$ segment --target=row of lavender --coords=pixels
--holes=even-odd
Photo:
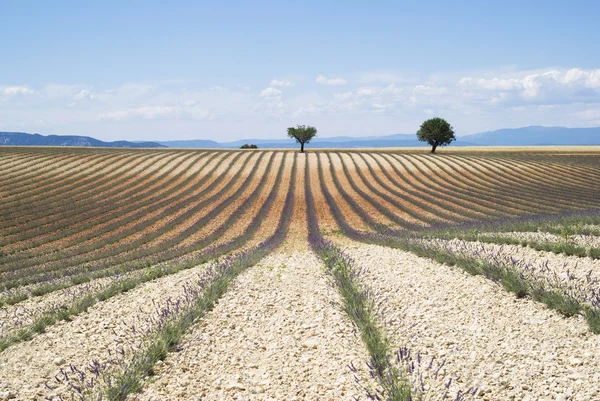
[[[66,296],[58,302],[44,304],[18,316],[13,316],[10,327],[0,328],[0,351],[15,343],[30,340],[35,333],[42,332],[47,326],[66,319],[85,311],[97,302],[105,300],[117,294],[127,291],[143,283],[193,267],[242,248],[255,236],[261,225],[272,210],[280,189],[285,169],[279,169],[273,186],[251,222],[246,226],[243,233],[218,245],[212,245],[233,223],[239,214],[232,214],[210,234],[198,242],[195,249],[179,257],[156,262],[150,266],[136,263],[120,265],[116,268],[95,271],[85,266],[79,266],[81,276],[92,278],[109,276],[113,279],[99,286],[96,282],[79,286],[76,291],[65,292]],[[263,190],[264,179],[250,196],[237,210],[241,214]],[[222,204],[230,202],[232,198],[225,200]],[[295,173],[295,162],[291,174]],[[62,281],[48,285],[56,284],[58,287]],[[283,211],[287,213],[285,208],[290,207],[286,204]]]
[[[529,296],[568,317],[577,314],[584,314],[593,333],[600,333],[600,287],[597,280],[583,275],[576,280],[573,275],[569,275],[564,279],[548,274],[548,270],[532,264],[522,263],[511,258],[504,258],[499,252],[473,252],[474,248],[456,247],[446,246],[445,242],[428,240],[418,233],[392,230],[378,222],[343,188],[336,176],[333,168],[330,164],[330,172],[336,191],[351,208],[374,232],[368,232],[357,230],[348,224],[334,197],[325,184],[324,169],[319,162],[320,189],[337,224],[345,235],[357,241],[388,246],[410,251],[420,256],[430,258],[443,263],[459,266],[471,274],[483,276],[503,286],[506,290],[514,293],[520,297]]]
[[[370,376],[377,381],[379,387],[371,388],[359,374],[359,369],[351,362],[349,368],[354,372],[357,385],[363,389],[368,399],[396,401],[405,400],[419,400],[428,397],[446,399],[451,395],[457,401],[464,400],[477,394],[477,388],[457,389],[452,385],[453,379],[439,373],[445,361],[437,361],[433,357],[426,362],[420,353],[414,354],[405,346],[393,351],[380,319],[382,310],[376,301],[376,296],[369,289],[362,276],[360,267],[334,244],[323,238],[320,231],[312,194],[307,157],[306,162],[305,195],[307,207],[308,241],[312,249],[322,260],[333,284],[338,290],[343,300],[343,308],[355,326],[369,354],[368,368]],[[430,381],[444,381],[443,392],[435,394],[428,391]],[[332,213],[339,217],[341,213],[334,204],[330,204]],[[321,179],[320,181],[326,197],[330,196]],[[337,222],[344,224],[343,218]]]
[[[282,244],[288,234],[293,212],[295,196],[295,185],[292,179],[285,200],[282,213],[274,233],[267,239],[253,247],[211,263],[198,279],[187,283],[185,287],[185,295],[177,299],[170,299],[163,305],[157,305],[155,316],[139,323],[136,328],[132,325],[128,340],[123,341],[107,353],[103,360],[94,360],[86,366],[76,366],[71,364],[67,369],[61,369],[60,373],[51,381],[47,383],[47,388],[56,393],[59,399],[94,400],[126,400],[129,395],[141,390],[147,377],[153,374],[154,364],[166,358],[169,352],[178,350],[185,335],[206,313],[212,309],[217,301],[227,290],[234,278]],[[256,216],[250,226],[260,226],[268,209],[263,213]],[[292,178],[296,172],[296,163],[295,158],[292,170]]]

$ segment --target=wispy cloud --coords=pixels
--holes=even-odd
[[[342,85],[346,85],[347,83],[346,79],[340,78],[329,78],[323,75],[319,75],[316,79],[316,83],[323,85],[329,85],[333,86]]]
[[[260,92],[260,97],[266,98],[270,98],[277,97],[281,96],[282,92],[281,91],[277,89],[272,87],[268,87]]]
[[[275,87],[291,87],[295,86],[295,84],[288,80],[285,80],[273,79],[270,84],[270,86]]]
[[[600,125],[600,69],[563,69],[549,68],[535,71],[524,71],[500,69],[493,71],[428,75],[417,81],[386,81],[380,73],[381,82],[374,79],[369,84],[355,80],[356,73],[350,82],[340,77],[317,76],[317,86],[303,76],[292,81],[276,78],[265,89],[247,88],[243,82],[227,87],[214,83],[205,87],[187,82],[151,83],[127,83],[107,88],[99,88],[86,84],[75,85],[53,84],[39,86],[0,84],[0,117],[5,129],[61,133],[100,134],[103,138],[114,137],[130,138],[133,132],[143,139],[154,139],[165,132],[176,132],[178,137],[189,139],[206,135],[235,137],[241,131],[254,130],[258,133],[279,133],[282,126],[304,123],[328,127],[327,135],[355,134],[365,135],[386,132],[413,132],[423,119],[435,116],[446,117],[461,134],[499,128],[529,125],[552,125],[583,126]]]

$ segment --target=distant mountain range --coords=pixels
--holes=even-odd
[[[261,148],[294,148],[298,146],[293,139],[247,139],[229,142],[218,142],[210,140],[191,140],[148,142],[132,142],[124,141],[106,142],[84,136],[69,136],[29,134],[23,133],[0,132],[0,145],[13,146],[82,146],[148,148],[168,147],[173,148],[238,148],[244,144],[254,144]],[[600,127],[586,128],[575,128],[531,126],[522,128],[508,129],[503,129],[463,136],[458,136],[451,146],[515,146],[566,145],[600,145]],[[392,135],[365,137],[349,137],[345,136],[325,138],[317,136],[307,147],[314,148],[372,148],[395,147],[428,147],[422,142],[417,141],[415,134],[396,134]]]
[[[59,135],[50,135],[46,136],[38,134],[34,134],[11,132],[0,132],[0,145],[9,146],[73,146],[96,147],[140,148],[164,148],[167,146],[154,142],[134,142],[122,141],[106,142],[85,136],[77,136],[71,135],[67,136]]]
[[[575,128],[530,126],[516,129],[504,129],[462,136],[458,136],[451,146],[528,146],[551,145],[600,145],[600,127],[588,128]],[[395,134],[393,135],[366,137],[339,137],[323,138],[317,137],[311,141],[308,147],[319,148],[368,148],[391,147],[410,147],[427,146],[422,142],[417,141],[415,134]],[[169,147],[182,148],[238,148],[244,144],[255,144],[260,148],[294,148],[298,146],[293,139],[247,139],[230,142],[217,142],[209,140],[165,141],[158,142]]]

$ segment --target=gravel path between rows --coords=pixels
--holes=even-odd
[[[69,305],[75,300],[79,299],[89,293],[102,291],[112,284],[115,280],[127,278],[140,273],[140,272],[127,273],[129,274],[96,279],[89,282],[73,286],[39,296],[33,296],[23,301],[13,305],[5,305],[0,308],[0,336],[7,335],[11,330],[16,329],[32,324],[34,320],[42,314],[53,310],[64,305]]]
[[[366,366],[366,350],[354,332],[352,324],[339,305],[340,299],[335,289],[328,282],[322,270],[322,264],[312,252],[299,252],[289,255],[280,253],[272,254],[239,276],[216,306],[190,333],[181,352],[171,354],[157,370],[158,374],[147,385],[137,400],[318,400],[351,400],[353,396],[363,395],[356,388],[353,374],[347,366],[352,362],[357,366]]]
[[[545,232],[504,232],[502,233],[485,233],[485,235],[496,236],[509,237],[517,239],[522,239],[543,242],[549,242],[553,243],[560,242],[565,242],[565,238],[559,235]],[[571,242],[579,246],[590,248],[600,247],[600,237],[587,235],[569,235],[567,242]]]
[[[155,316],[156,305],[164,304],[168,298],[176,298],[183,295],[184,285],[205,271],[205,264],[190,269],[146,283],[132,290],[113,297],[90,308],[87,313],[77,316],[70,322],[61,322],[47,328],[46,332],[36,336],[30,341],[13,345],[0,354],[0,393],[13,393],[19,400],[41,400],[56,394],[59,390],[51,391],[45,387],[44,382],[51,383],[61,367],[67,367],[70,362],[82,368],[94,359],[104,361],[108,359],[108,349],[115,349],[116,340],[136,340],[129,328],[133,324],[139,327],[144,318]]]
[[[520,269],[527,276],[539,281],[544,281],[548,285],[558,288],[570,288],[573,295],[585,301],[593,292],[600,292],[600,260],[595,260],[588,257],[567,256],[563,254],[555,254],[551,252],[540,251],[527,247],[516,245],[502,245],[451,239],[453,240],[433,240],[433,242],[449,247],[456,252],[494,262],[499,261],[504,264]],[[513,260],[517,262],[513,266]]]
[[[464,387],[473,384],[480,387],[476,400],[520,400],[524,401],[543,400],[600,400],[600,336],[591,334],[583,317],[565,318],[541,304],[527,299],[517,299],[497,285],[479,276],[471,276],[456,267],[445,266],[403,251],[379,246],[362,244],[349,246],[344,249],[364,270],[364,283],[374,291],[375,297],[386,305],[387,328],[392,335],[392,343],[398,347],[408,345],[412,351],[447,360],[444,369],[449,376],[462,376],[458,383]],[[433,387],[440,384],[428,383]]]

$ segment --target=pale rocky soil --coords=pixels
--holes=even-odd
[[[550,243],[563,242],[574,243],[575,245],[590,248],[595,248],[600,247],[600,237],[587,235],[569,235],[566,237],[545,232],[504,232],[502,233],[485,233],[485,235],[498,236],[505,236],[518,239],[538,241],[541,242],[552,242]]]
[[[583,300],[594,290],[600,291],[600,260],[594,260],[588,257],[567,256],[562,254],[555,254],[551,252],[538,251],[534,249],[517,245],[503,245],[474,242],[453,239],[451,240],[435,240],[429,241],[449,248],[459,253],[494,262],[499,261],[504,264],[517,268],[524,272],[527,276],[537,280],[542,280],[558,288],[571,288],[574,295]],[[513,259],[518,263],[512,264]]]
[[[68,305],[77,299],[91,292],[98,292],[107,287],[116,279],[124,278],[125,276],[113,277],[102,278],[39,296],[35,296],[13,305],[5,305],[0,308],[0,336],[6,335],[11,331],[31,324],[40,315],[63,305]]]
[[[393,344],[398,347],[408,345],[412,351],[447,360],[443,370],[450,377],[462,376],[453,386],[465,388],[472,384],[481,388],[475,399],[488,400],[600,400],[600,336],[590,333],[583,317],[566,318],[538,303],[527,299],[517,299],[499,286],[480,276],[470,276],[458,268],[442,265],[406,252],[373,245],[351,245],[344,250],[365,269],[363,282],[374,291],[376,301],[383,301],[388,332],[392,334]],[[432,389],[441,389],[442,383],[428,382]]]
[[[297,252],[290,255],[279,253],[270,255],[238,277],[214,309],[191,330],[181,352],[170,354],[165,363],[159,366],[157,376],[149,382],[137,400],[349,400],[363,393],[355,387],[353,374],[347,366],[352,362],[359,367],[365,366],[366,350],[355,334],[352,324],[339,305],[340,299],[335,289],[328,282],[319,259],[310,252]]]
[[[19,400],[41,400],[56,394],[59,389],[52,392],[45,387],[44,383],[56,384],[53,378],[61,367],[66,368],[70,362],[79,367],[87,365],[94,359],[101,361],[108,360],[108,349],[115,349],[118,340],[128,339],[130,342],[135,336],[128,327],[134,324],[138,327],[142,326],[146,318],[155,316],[157,304],[164,304],[169,297],[174,299],[183,295],[184,285],[206,270],[202,265],[139,286],[132,290],[118,295],[97,304],[85,313],[75,317],[71,322],[61,322],[47,328],[46,332],[36,336],[30,341],[13,345],[0,354],[0,393],[11,391]]]

